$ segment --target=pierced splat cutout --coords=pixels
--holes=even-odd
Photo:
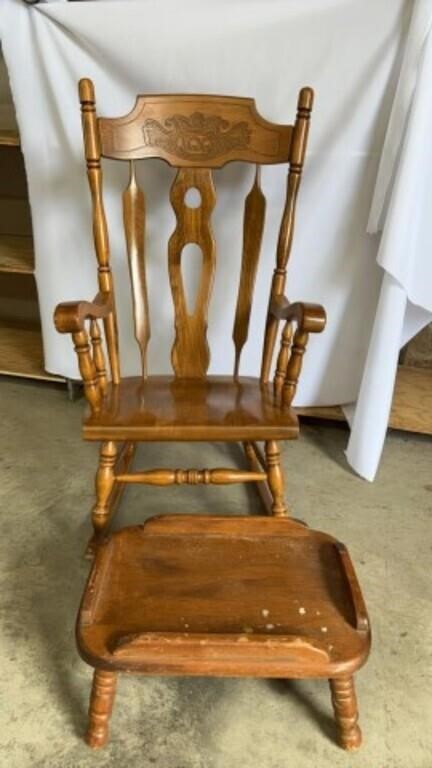
[[[186,310],[189,316],[194,314],[200,287],[202,277],[203,255],[200,246],[194,243],[189,243],[184,246],[181,255],[181,273],[186,304]]]
[[[185,198],[185,202],[186,206],[192,208],[196,208],[200,207],[202,201],[200,191],[195,187],[191,187],[186,191]]]

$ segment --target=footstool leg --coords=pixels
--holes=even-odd
[[[358,712],[353,677],[347,677],[345,678],[337,678],[329,680],[331,690],[332,700],[338,731],[338,739],[341,747],[347,750],[352,751],[358,749],[361,744],[362,736],[361,731],[358,725]]]
[[[92,689],[90,699],[88,729],[85,738],[86,743],[93,748],[99,748],[105,745],[108,738],[109,722],[114,702],[116,687],[117,673],[104,670],[95,669],[93,679]]]

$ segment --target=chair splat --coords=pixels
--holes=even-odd
[[[176,335],[171,355],[173,368],[178,377],[205,377],[209,365],[210,355],[206,336],[208,307],[212,288],[215,268],[215,243],[211,226],[211,214],[216,201],[216,196],[211,171],[207,169],[183,168],[178,171],[171,188],[170,198],[176,217],[176,227],[169,241],[168,248],[169,276],[175,311],[175,327]],[[203,255],[202,269],[196,302],[192,314],[188,310],[181,268],[182,250],[188,243],[195,243],[200,247]],[[184,200],[189,188],[196,188],[202,197],[199,207],[189,207]]]
[[[123,215],[133,302],[134,326],[135,337],[140,349],[143,377],[147,377],[147,362],[146,358],[147,348],[150,337],[150,324],[145,265],[145,201],[144,194],[137,182],[134,161],[130,161],[130,177],[128,186],[123,193]]]
[[[261,246],[265,220],[266,200],[260,185],[261,168],[257,165],[252,187],[245,200],[243,231],[243,249],[239,287],[236,311],[233,330],[233,339],[235,347],[235,355],[234,376],[238,377],[239,372],[240,358],[243,347],[247,340],[255,280]]]

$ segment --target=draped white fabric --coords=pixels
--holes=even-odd
[[[0,32],[13,92],[27,168],[34,227],[37,279],[41,305],[46,368],[72,378],[77,372],[70,341],[54,332],[51,312],[58,301],[92,297],[96,289],[95,262],[91,241],[90,206],[84,170],[77,92],[77,79],[87,75],[95,81],[99,113],[112,116],[130,111],[137,92],[207,92],[254,96],[261,114],[273,121],[292,122],[297,91],[303,84],[313,85],[316,95],[305,174],[301,190],[294,247],[288,275],[289,299],[320,302],[328,309],[328,325],[323,335],[310,339],[296,405],[349,404],[357,399],[380,293],[382,271],[376,263],[378,236],[366,233],[371,200],[413,8],[413,0],[267,0],[188,0],[56,3],[27,6],[19,0],[1,0]],[[233,352],[231,336],[241,248],[242,204],[252,179],[239,163],[216,173],[218,200],[213,222],[218,246],[218,267],[209,316],[209,339],[212,352],[211,373],[232,370]],[[153,372],[169,371],[169,350],[173,332],[172,309],[167,270],[166,244],[173,227],[173,215],[166,203],[172,170],[160,163],[146,163],[140,179],[147,195],[148,225],[146,249],[152,328],[148,365]],[[243,354],[241,373],[258,374],[263,326],[284,190],[284,168],[265,168],[262,180],[270,214],[266,227],[249,338]],[[125,375],[139,371],[138,353],[132,340],[129,285],[121,224],[120,192],[126,181],[123,171],[113,162],[106,167],[106,200],[120,320],[121,363]],[[408,219],[386,216],[385,250],[380,249],[380,264],[406,290],[403,280],[410,276],[413,300],[420,303],[417,269],[424,275],[425,248],[412,254],[411,266],[400,258],[400,271],[389,267],[399,231],[409,232]],[[391,349],[368,361],[369,371],[378,369],[392,383],[395,353],[399,339]],[[392,199],[394,157],[387,154],[387,165],[380,177],[380,194]],[[366,435],[379,453],[385,431],[385,423]],[[418,243],[428,222],[421,216],[423,188],[417,193]],[[427,32],[407,38],[418,60]],[[394,323],[390,311],[381,307],[379,316],[386,327]],[[364,474],[362,450],[348,458]],[[355,435],[365,436],[362,420],[356,417]],[[417,68],[411,74],[411,92],[417,93]],[[405,136],[404,153],[409,152],[409,131]],[[411,104],[404,104],[405,116]]]
[[[432,145],[430,139],[432,120],[432,1],[420,0],[414,9],[401,72],[382,154],[369,221],[369,231],[383,230],[378,253],[378,262],[385,272],[363,377],[356,406],[344,409],[351,423],[351,435],[347,451],[348,462],[366,479],[373,480],[379,463],[390,412],[399,351],[404,344],[432,319]]]

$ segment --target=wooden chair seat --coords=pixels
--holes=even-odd
[[[352,675],[366,660],[370,645],[369,623],[360,590],[346,547],[331,537],[288,519],[165,515],[151,519],[142,526],[124,529],[107,538],[98,550],[82,602],[77,625],[77,642],[82,657],[96,669],[90,715],[89,744],[99,746],[106,740],[108,715],[103,722],[91,713],[100,711],[100,688],[104,689],[105,702],[114,683],[116,671],[132,671],[146,674],[275,677],[290,678],[323,677],[330,678],[342,746],[354,749],[360,742]]]
[[[118,385],[110,385],[100,410],[87,416],[84,423],[84,436],[91,440],[171,440],[180,441],[203,440],[231,440],[235,441],[285,439],[295,438],[298,434],[298,421],[293,408],[282,409],[275,402],[271,385],[262,385],[258,379],[241,377],[235,380],[231,377],[211,376],[200,379],[181,379],[170,376],[152,376],[146,379],[141,377],[123,378]]]

